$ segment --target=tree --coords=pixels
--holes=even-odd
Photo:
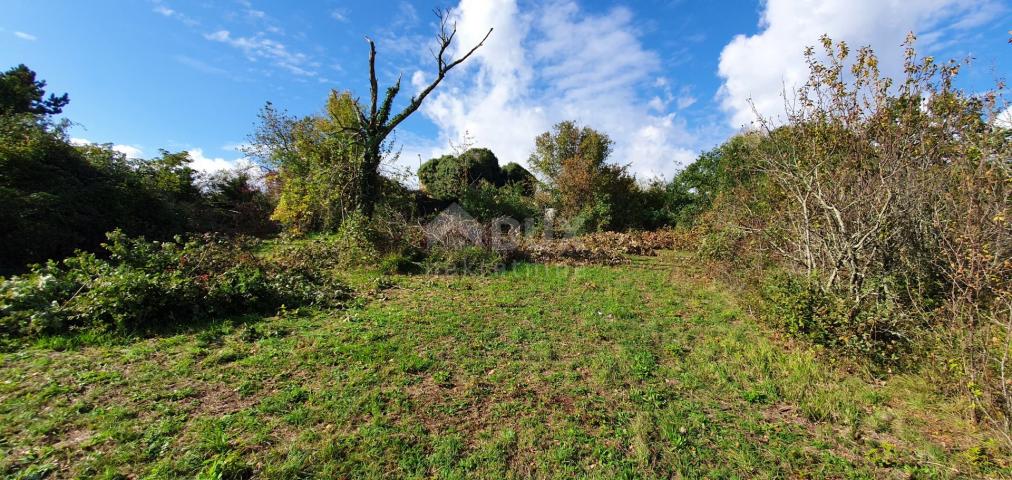
[[[713,218],[736,220],[713,239],[731,233],[739,239],[732,255],[741,258],[754,251],[755,266],[775,260],[785,275],[764,285],[765,305],[772,306],[767,317],[808,338],[867,356],[881,364],[914,368],[922,350],[941,355],[954,384],[966,388],[977,418],[989,422],[1008,445],[1012,445],[1012,233],[1009,221],[1012,216],[1012,136],[994,118],[1006,108],[1003,89],[970,93],[955,87],[961,63],[916,56],[913,34],[908,39],[902,78],[891,78],[879,73],[877,58],[868,46],[852,51],[847,44],[822,37],[823,52],[806,49],[809,79],[797,92],[788,92],[784,122],[758,118],[760,140],[754,153],[757,171],[744,190],[760,195],[717,196]]]
[[[592,222],[596,224],[608,223],[602,218],[607,216],[603,199],[594,197],[598,192],[600,176],[604,169],[606,160],[610,154],[613,142],[608,136],[589,127],[581,127],[571,121],[564,121],[554,126],[552,130],[539,135],[535,141],[535,150],[528,163],[541,175],[551,197],[550,202],[564,218],[573,218],[587,209],[595,209],[600,212],[591,216],[602,219]]]
[[[71,145],[62,130],[34,120],[27,114],[0,116],[0,204],[4,205],[0,212],[0,272],[18,272],[29,263],[61,258],[78,249],[93,249],[106,239],[104,233],[119,227],[132,235],[144,235],[150,238],[167,238],[194,228],[195,213],[204,205],[201,193],[193,183],[194,175],[185,152],[175,154],[164,152],[161,158],[149,161],[130,160],[112,149],[112,145]]]
[[[502,167],[501,180],[504,185],[519,185],[522,193],[527,196],[533,195],[535,191],[536,179],[533,174],[522,166],[514,162],[511,162]]]
[[[36,73],[22,63],[16,67],[10,69],[0,75],[0,113],[7,114],[31,114],[39,116],[60,114],[69,101],[69,96],[65,93],[59,97],[51,93],[47,99],[45,90],[46,82],[41,80],[36,80]]]
[[[397,126],[417,110],[425,99],[441,82],[450,70],[463,62],[482,46],[494,30],[491,27],[481,41],[458,59],[446,59],[447,51],[452,44],[457,31],[456,24],[450,22],[449,11],[437,10],[436,14],[439,20],[438,51],[434,55],[437,65],[436,78],[410,100],[407,106],[397,114],[392,115],[393,103],[400,90],[400,78],[387,90],[383,101],[379,103],[378,85],[375,68],[376,47],[373,41],[367,38],[370,50],[369,60],[370,96],[368,111],[364,110],[356,101],[358,121],[352,129],[358,143],[362,148],[359,211],[371,219],[377,202],[382,181],[379,169],[383,156],[383,144]]]
[[[564,121],[555,125],[551,131],[540,134],[535,141],[535,152],[530,156],[529,165],[542,175],[544,181],[554,186],[566,167],[566,162],[583,164],[587,169],[595,169],[602,165],[610,154],[613,143],[608,136],[589,127],[580,127],[573,121]],[[576,165],[570,165],[571,170]]]
[[[485,148],[470,148],[458,156],[448,155],[431,159],[420,166],[418,173],[422,188],[432,197],[443,200],[459,199],[462,194],[482,181],[498,186],[503,184],[502,173],[495,155],[489,150]]]
[[[747,133],[734,136],[718,147],[703,153],[692,163],[679,172],[666,187],[671,218],[674,223],[690,224],[703,212],[711,208],[718,196],[727,194],[740,195],[736,188],[742,185],[753,187],[756,183],[753,178],[758,174],[757,155],[758,146],[763,137],[757,133]]]
[[[279,201],[271,217],[294,231],[333,230],[361,203],[361,186],[363,149],[354,138],[351,127],[357,123],[358,106],[350,93],[331,91],[324,114],[307,116],[299,119],[278,111],[269,102],[260,114],[260,123],[245,153],[259,158],[278,172],[280,190]]]
[[[204,183],[208,207],[207,218],[211,231],[234,233],[259,234],[268,234],[276,231],[278,225],[270,220],[271,211],[275,208],[271,193],[258,185],[258,181],[263,181],[261,174],[250,168],[235,168],[235,169],[219,171],[209,176]]]

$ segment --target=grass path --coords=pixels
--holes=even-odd
[[[916,376],[898,376],[880,384],[844,372],[798,344],[787,348],[737,307],[726,292],[693,276],[691,264],[680,254],[669,253],[621,267],[550,267],[527,265],[490,277],[381,277],[360,273],[349,276],[369,299],[342,312],[288,313],[265,319],[240,319],[203,326],[184,333],[59,351],[40,345],[0,356],[0,474],[16,478],[104,477],[109,478],[531,478],[878,478],[1002,476],[1012,474],[983,434],[961,418],[966,407],[938,397]]]

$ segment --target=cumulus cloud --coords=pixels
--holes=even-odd
[[[212,157],[205,154],[203,148],[193,148],[186,151],[192,161],[190,167],[202,173],[210,174],[225,170],[250,167],[252,163],[245,157],[230,159],[219,157]],[[108,145],[113,150],[122,154],[131,159],[144,159],[143,149],[137,145],[117,144],[98,144],[87,139],[74,137],[69,140],[71,144],[80,146],[87,145]],[[237,149],[243,145],[239,144],[231,144],[222,148],[231,149]]]
[[[881,72],[894,76],[902,72],[902,44],[908,31],[919,33],[918,49],[929,50],[943,48],[942,38],[951,43],[960,39],[974,28],[991,19],[1004,8],[998,0],[927,0],[909,1],[887,0],[768,0],[763,3],[759,33],[751,36],[739,35],[726,45],[721,53],[718,72],[723,81],[718,97],[732,127],[747,126],[755,119],[750,100],[761,115],[774,119],[782,116],[784,107],[783,90],[793,91],[807,80],[807,69],[803,59],[804,47],[817,44],[820,36],[826,33],[835,40],[842,40],[854,47],[870,45],[879,57]]]
[[[131,145],[117,144],[112,146],[113,150],[123,154],[128,158],[137,159],[143,158],[143,151],[141,148]]]
[[[187,151],[188,154],[192,161],[190,167],[198,171],[209,174],[225,170],[230,170],[239,167],[249,166],[248,159],[242,158],[229,160],[221,157],[208,157],[201,148],[194,148]]]
[[[612,162],[631,163],[631,169],[641,177],[671,173],[695,157],[694,139],[685,124],[659,95],[671,96],[666,84],[657,86],[656,74],[660,67],[659,55],[642,46],[630,10],[619,7],[600,15],[583,12],[574,1],[554,1],[521,13],[515,0],[463,0],[453,12],[458,21],[456,52],[458,56],[481,40],[490,26],[496,29],[485,45],[446,82],[422,108],[422,113],[437,125],[440,136],[439,145],[406,143],[405,150],[417,154],[445,149],[468,132],[477,144],[492,149],[503,162],[525,162],[533,148],[534,138],[561,120],[572,120],[606,132],[616,142]],[[411,84],[418,90],[432,73],[422,70],[411,75]],[[684,98],[682,106],[692,103]]]
[[[144,154],[143,149],[140,147],[135,145],[119,144],[100,144],[103,145],[109,145],[112,150],[122,154],[128,158],[135,159],[142,159]],[[70,138],[70,144],[80,146],[89,145],[101,145],[84,138],[75,138]]]
[[[37,37],[31,34],[19,31],[14,31],[14,35],[19,38],[28,41],[36,41]]]

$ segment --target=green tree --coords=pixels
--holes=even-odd
[[[522,166],[514,162],[510,162],[501,168],[501,181],[506,185],[517,185],[521,188],[521,192],[526,196],[530,196],[534,194],[537,181],[534,175]]]
[[[670,210],[673,223],[691,224],[698,215],[710,208],[719,196],[733,191],[739,186],[752,183],[754,178],[761,174],[757,161],[761,136],[753,133],[734,136],[723,144],[709,151],[703,153],[692,163],[679,172],[667,186],[667,206]]]
[[[363,150],[350,131],[351,126],[357,123],[357,105],[350,93],[331,91],[324,113],[298,119],[276,110],[269,102],[260,114],[261,121],[246,153],[259,158],[278,172],[280,195],[272,217],[290,229],[299,232],[326,230],[332,231],[360,205]]]
[[[205,220],[209,229],[216,232],[241,233],[261,235],[277,232],[277,224],[269,219],[275,207],[275,201],[267,189],[257,184],[258,177],[251,168],[239,168],[217,172],[210,176],[204,183],[209,218]]]
[[[65,93],[59,96],[51,93],[47,99],[45,90],[46,82],[42,80],[36,80],[36,73],[23,63],[0,74],[0,114],[20,114],[25,113],[39,116],[60,114],[69,101],[69,96]]]
[[[105,233],[118,228],[131,235],[143,235],[152,239],[166,239],[185,231],[204,230],[221,225],[224,202],[209,202],[212,191],[204,192],[199,185],[200,175],[191,166],[191,160],[187,153],[162,151],[159,157],[149,160],[135,160],[113,150],[112,144],[72,146],[65,131],[67,122],[53,123],[46,117],[60,112],[68,101],[68,96],[45,95],[45,82],[36,79],[34,72],[22,65],[0,75],[0,204],[4,205],[0,212],[0,274],[23,270],[26,264],[65,257],[76,249],[92,250],[105,240]],[[241,225],[257,225],[248,220]],[[245,233],[257,233],[263,230],[249,230]]]
[[[38,122],[29,114],[0,115],[0,202],[6,207],[0,210],[0,222],[5,226],[0,233],[0,271],[12,272],[21,269],[28,263],[64,257],[76,249],[92,249],[105,239],[104,233],[119,227],[133,235],[144,235],[150,238],[167,238],[197,226],[193,221],[202,202],[185,155],[164,153],[163,158],[151,162],[133,161],[112,150],[111,145],[72,146],[61,129]]]
[[[555,187],[567,168],[571,170],[578,168],[576,163],[580,164],[579,168],[594,170],[600,167],[611,154],[613,143],[608,136],[589,127],[581,127],[571,121],[564,121],[555,125],[552,130],[541,134],[535,140],[535,150],[528,163],[542,178],[547,183]],[[566,167],[566,162],[571,162],[570,166]]]
[[[528,162],[541,176],[546,188],[548,205],[557,208],[562,218],[579,225],[578,230],[597,230],[605,228],[610,224],[612,216],[611,208],[612,202],[604,188],[604,184],[618,179],[624,171],[609,170],[605,163],[611,152],[613,142],[608,136],[589,127],[580,127],[575,122],[565,121],[554,126],[552,130],[539,135],[535,141],[535,149]]]
[[[496,186],[500,186],[504,184],[502,171],[494,154],[486,148],[471,148],[458,156],[446,155],[431,159],[420,166],[418,173],[419,180],[424,191],[434,198],[442,200],[458,199],[468,190],[477,186],[479,182],[484,181]]]

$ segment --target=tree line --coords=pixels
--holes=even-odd
[[[22,272],[27,264],[66,257],[76,249],[95,250],[105,238],[105,233],[118,228],[129,234],[166,239],[181,233],[195,231],[244,232],[262,234],[272,232],[276,227],[268,218],[272,205],[266,193],[257,184],[254,172],[240,170],[203,176],[190,166],[192,162],[187,153],[162,151],[158,157],[145,160],[131,159],[113,149],[111,145],[73,145],[68,135],[69,121],[53,119],[71,101],[67,94],[46,96],[46,83],[24,64],[0,73],[0,202],[4,207],[0,212],[0,273]]]

